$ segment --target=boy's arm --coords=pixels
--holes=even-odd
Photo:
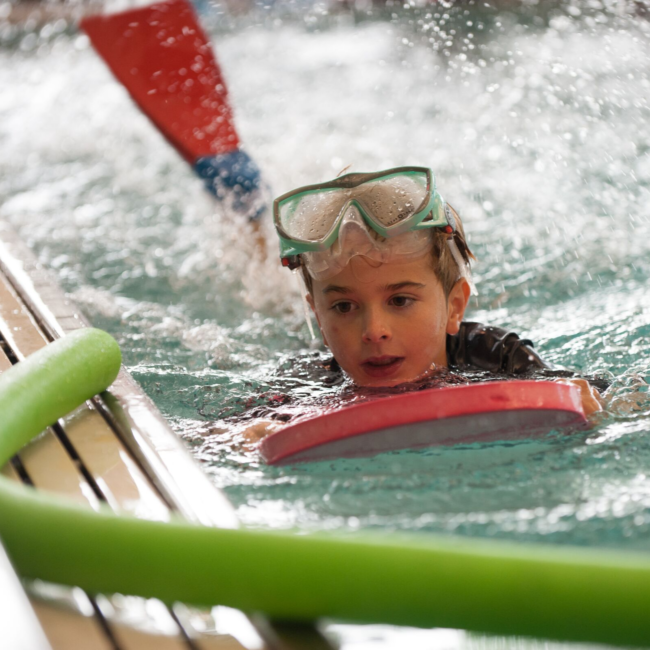
[[[282,428],[286,423],[270,420],[260,419],[255,421],[239,433],[243,439],[245,446],[254,446],[261,440],[268,435]]]
[[[236,425],[229,424],[225,422],[221,422],[211,427],[206,433],[210,436],[217,436],[231,448],[236,450],[251,451],[255,450],[258,442],[268,435],[282,428],[284,423],[276,421],[258,418],[250,421],[244,425],[240,424]]]

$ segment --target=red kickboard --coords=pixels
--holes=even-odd
[[[569,427],[583,427],[588,423],[582,407],[579,389],[575,386],[545,381],[505,381],[430,389],[385,397],[342,408],[300,421],[266,437],[259,445],[259,451],[267,464],[277,464],[372,456],[383,452],[437,446],[520,439],[543,435],[554,429]]]
[[[143,111],[186,160],[192,165],[200,157],[227,153],[238,148],[239,142],[227,96],[227,89],[208,39],[200,26],[191,4],[185,0],[169,0],[144,7],[113,14],[88,17],[81,21],[81,27],[89,37],[94,47]]]

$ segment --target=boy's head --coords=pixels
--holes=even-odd
[[[470,293],[469,261],[472,255],[467,246],[459,216],[437,193],[431,172],[423,168],[400,168],[376,174],[351,174],[326,184],[301,189],[275,200],[274,211],[285,265],[300,267],[309,293],[308,300],[317,318],[324,340],[341,366],[358,385],[392,386],[418,378],[437,366],[446,366],[446,335],[458,332]]]

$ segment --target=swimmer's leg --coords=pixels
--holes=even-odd
[[[81,26],[98,52],[141,109],[204,181],[209,191],[230,211],[240,214],[254,223],[259,220],[268,203],[259,168],[241,148],[228,98],[227,88],[208,38],[202,29],[192,6],[188,0],[165,0],[148,6],[111,14],[88,17],[81,21]]]

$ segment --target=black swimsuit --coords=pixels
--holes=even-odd
[[[525,339],[520,339],[516,333],[505,329],[472,322],[462,322],[458,334],[454,335],[447,335],[447,343],[446,347],[448,364],[453,368],[472,370],[477,369],[501,374],[518,375],[541,369],[550,368],[533,349],[532,341]]]

